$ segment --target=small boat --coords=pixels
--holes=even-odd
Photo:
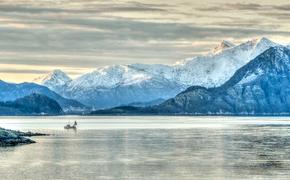
[[[64,126],[64,129],[72,129],[76,130],[77,128],[77,122],[75,121],[73,125],[67,124],[68,125]]]

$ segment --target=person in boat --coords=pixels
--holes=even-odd
[[[67,129],[70,129],[78,127],[77,126],[77,122],[75,120],[73,125],[69,125],[71,124],[69,123],[63,128]]]

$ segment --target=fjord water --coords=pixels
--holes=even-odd
[[[290,172],[290,118],[284,117],[170,117],[163,116],[129,117],[88,117],[67,116],[63,117],[0,117],[0,127],[51,133],[51,136],[39,137],[32,137],[39,143],[7,148],[0,148],[0,169],[1,179],[109,179],[156,180],[163,179],[167,180],[218,179],[288,179]],[[64,125],[75,120],[80,124],[77,131],[62,130]]]

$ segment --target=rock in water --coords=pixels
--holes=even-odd
[[[25,137],[20,134],[19,134],[14,131],[4,129],[0,128],[0,147],[13,146],[23,144],[29,144],[34,143],[36,142],[32,140]]]

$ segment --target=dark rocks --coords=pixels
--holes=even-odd
[[[23,132],[11,130],[7,130],[7,129],[0,128],[0,147],[14,146],[18,145],[27,144],[31,144],[36,142],[26,137],[37,136],[46,136],[46,134],[37,133],[27,132]]]

